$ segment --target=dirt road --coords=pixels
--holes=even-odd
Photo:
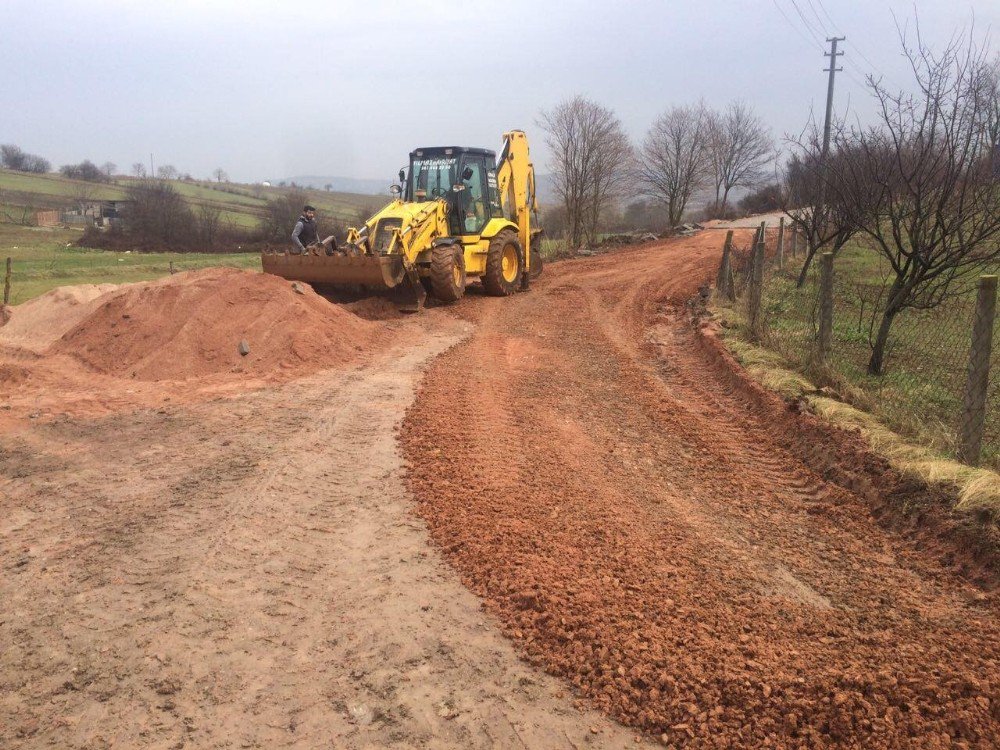
[[[993,748],[1000,734],[1000,608],[992,591],[978,589],[940,560],[940,550],[882,528],[868,500],[841,486],[844,473],[814,455],[831,447],[798,440],[798,415],[750,397],[692,332],[683,306],[715,267],[723,233],[706,232],[694,237],[551,266],[530,293],[499,301],[473,294],[454,307],[379,324],[392,345],[358,361],[231,397],[240,374],[226,375],[225,398],[187,403],[182,385],[101,378],[59,418],[62,397],[41,381],[9,410],[0,452],[0,748],[187,747],[633,747],[652,742],[689,747]],[[101,416],[87,416],[95,390],[102,390]],[[45,407],[33,423],[28,414],[33,398]],[[878,485],[857,470],[857,489]]]
[[[722,233],[705,232],[693,239],[558,265],[527,294],[510,301],[483,300],[471,310],[477,326],[471,338],[434,362],[404,427],[405,454],[413,466],[409,479],[434,538],[534,663],[572,682],[591,703],[680,747],[997,747],[1000,743],[1000,625],[996,598],[975,588],[939,562],[938,553],[881,528],[867,500],[823,478],[825,467],[787,439],[796,416],[779,403],[776,410],[756,406],[706,352],[683,314],[684,304],[715,269]]]
[[[63,419],[0,437],[0,748],[543,747],[634,746],[634,734],[595,712],[578,712],[565,685],[525,664],[431,546],[404,486],[393,430],[406,410],[425,362],[466,335],[469,327],[448,316],[397,329],[401,344],[376,360],[342,371],[329,370],[284,386],[193,406],[173,406],[96,419]]]

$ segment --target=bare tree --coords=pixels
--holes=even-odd
[[[281,191],[277,196],[268,198],[263,214],[259,221],[259,228],[262,239],[270,241],[290,241],[291,233],[302,210],[309,200],[308,194],[300,189],[295,188]]]
[[[595,243],[602,210],[618,195],[626,180],[631,166],[631,146],[620,121],[611,110],[582,97],[578,96],[561,103],[550,111],[540,113],[539,124],[547,134],[547,143],[552,152],[554,188],[566,210],[566,238],[572,247]]]
[[[709,112],[708,117],[708,157],[711,168],[715,193],[715,210],[724,212],[728,202],[730,192],[735,188],[748,188],[757,184],[767,171],[767,165],[774,159],[774,142],[768,128],[746,103],[738,100],[731,103],[724,112]]]
[[[163,165],[157,168],[157,175],[160,179],[167,180],[172,180],[177,179],[179,174],[178,170],[172,165]]]
[[[100,168],[87,159],[77,164],[62,165],[59,170],[61,174],[72,179],[96,182],[102,182],[106,180],[105,175]]]
[[[25,157],[22,171],[30,173],[43,174],[51,171],[51,163],[46,159],[40,156],[28,153]]]
[[[229,180],[228,174],[220,167],[214,170],[213,175],[218,183],[230,181]]]
[[[706,177],[707,158],[708,154],[706,141],[707,119],[704,107],[675,107],[661,114],[649,129],[637,155],[637,174],[639,182],[651,196],[666,206],[669,225],[674,226],[679,224],[692,194],[701,187]]]
[[[984,71],[983,85],[986,98],[986,105],[984,115],[984,121],[987,138],[987,146],[993,150],[994,168],[996,172],[1000,177],[1000,53]]]
[[[18,146],[11,144],[0,145],[0,166],[7,169],[24,172],[41,174],[51,170],[51,165],[49,161],[37,155],[26,153]]]
[[[815,122],[811,124],[798,140],[788,140],[792,153],[784,169],[779,197],[781,207],[805,241],[805,257],[797,278],[797,286],[802,287],[807,279],[808,271],[815,256],[822,248],[827,247],[836,255],[855,233],[857,228],[853,218],[845,207],[838,191],[828,184],[839,176],[843,161],[850,159],[856,148],[842,138],[835,139],[835,148],[823,157],[822,136]],[[836,132],[842,132],[842,127],[838,125]]]
[[[100,168],[106,178],[110,180],[114,175],[117,171],[117,165],[114,163],[109,161],[102,164]]]
[[[147,171],[144,162],[137,162],[133,164],[131,170],[134,176],[141,179],[146,177]]]
[[[129,200],[124,218],[127,232],[144,244],[155,246],[167,246],[173,249],[186,249],[195,238],[195,221],[191,209],[178,192],[169,184],[154,180],[131,183],[127,192]]]
[[[976,46],[970,36],[956,36],[940,54],[924,45],[918,28],[915,48],[909,46],[904,32],[900,38],[918,87],[915,94],[889,92],[880,81],[868,79],[879,108],[879,124],[867,129],[856,127],[838,136],[838,147],[850,157],[830,164],[835,175],[830,184],[859,230],[869,237],[890,268],[890,281],[878,325],[873,327],[868,373],[876,375],[884,372],[886,347],[893,322],[903,309],[930,309],[963,288],[960,282],[975,271],[1000,261],[1000,191],[992,171],[990,134],[983,126],[991,100],[985,81],[986,52]]]
[[[222,212],[220,208],[211,204],[204,203],[199,205],[196,217],[196,226],[199,243],[206,249],[211,249],[217,241],[220,227],[220,221]]]
[[[27,154],[19,147],[13,144],[0,145],[0,164],[3,168],[18,171],[22,171]]]

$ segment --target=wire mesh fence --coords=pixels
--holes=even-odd
[[[768,253],[762,288],[759,341],[819,380],[829,379],[860,406],[875,413],[893,429],[917,439],[950,456],[959,456],[965,394],[976,309],[976,276],[966,280],[939,306],[925,310],[905,310],[893,320],[882,376],[868,375],[868,367],[890,280],[888,265],[876,252],[858,243],[846,246],[834,260],[833,287],[833,321],[829,353],[820,366],[817,355],[820,309],[820,258],[816,257],[799,285],[798,278],[804,259],[801,252],[794,258],[788,252],[787,236],[783,268],[779,269],[774,254],[775,236],[768,236]],[[992,341],[980,463],[1000,468],[1000,373],[996,361],[1000,347],[1000,332],[995,328],[985,333]],[[751,278],[750,247],[734,247],[731,256],[738,305],[746,317],[746,290]]]

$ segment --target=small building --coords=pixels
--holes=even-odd
[[[125,200],[94,200],[92,201],[80,201],[77,208],[62,212],[61,222],[68,225],[107,227],[113,226],[121,221],[127,206],[131,201]]]

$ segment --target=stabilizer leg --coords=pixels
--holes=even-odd
[[[419,312],[423,309],[427,295],[426,291],[415,269],[408,270],[402,283],[399,288],[401,299],[399,309],[403,312],[407,312],[414,313]]]

